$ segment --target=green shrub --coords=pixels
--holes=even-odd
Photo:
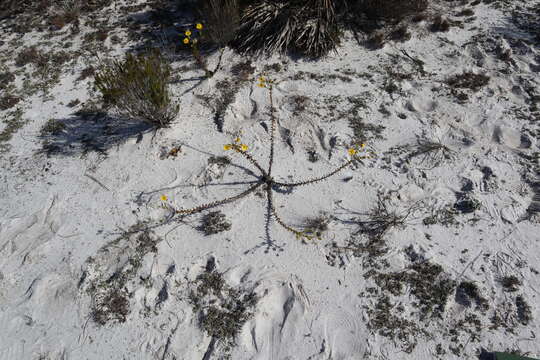
[[[142,119],[157,127],[166,127],[176,116],[178,112],[178,106],[172,103],[167,85],[171,75],[171,68],[157,51],[146,55],[136,55],[128,54],[124,61],[116,60],[109,64],[103,66],[95,75],[95,86],[102,93],[105,104],[113,107],[121,114],[128,117]]]
[[[44,137],[48,135],[57,135],[64,131],[66,127],[67,126],[63,123],[55,119],[49,119],[41,129],[40,132],[42,137],[43,136]]]

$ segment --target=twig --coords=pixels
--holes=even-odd
[[[221,63],[222,57],[225,49],[223,46],[220,50],[219,59],[218,57],[218,62],[215,68],[212,72],[214,74],[218,71],[221,65]]]
[[[482,255],[483,251],[480,251],[478,255],[466,265],[466,266],[456,279],[456,281],[459,281],[467,269]]]
[[[83,175],[85,176],[96,182],[96,183],[108,191],[112,191],[108,188],[102,183],[94,177],[93,176],[86,173]]]
[[[56,233],[56,235],[62,238],[69,238],[81,235],[81,233],[77,233],[70,235],[63,236],[63,235]]]
[[[399,50],[408,58],[417,66],[419,70],[422,75],[425,75],[426,73],[424,69],[424,64],[425,64],[422,60],[416,59],[409,55],[405,50],[401,49]]]

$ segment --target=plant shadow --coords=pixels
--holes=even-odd
[[[151,125],[140,120],[111,117],[107,113],[100,111],[94,111],[82,110],[75,113],[70,117],[65,119],[53,120],[55,123],[55,127],[53,131],[42,131],[39,137],[42,141],[42,147],[40,151],[48,156],[81,156],[93,151],[102,153],[106,153],[111,147],[122,143],[130,138],[137,137],[137,142],[141,139],[143,134],[153,129]]]

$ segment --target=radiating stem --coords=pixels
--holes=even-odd
[[[284,228],[290,232],[294,233],[297,238],[304,238],[311,239],[313,238],[307,235],[303,232],[295,229],[285,223],[278,215],[274,205],[273,199],[273,195],[270,185],[267,189],[267,196],[269,204],[272,214],[277,222],[279,224]]]
[[[272,89],[273,89],[271,83],[269,86],[270,109],[271,122],[270,137],[270,156],[268,170],[268,175],[270,176],[272,171],[272,167],[274,158],[274,136],[276,124],[276,120],[274,114],[273,94]]]
[[[298,182],[292,183],[286,183],[275,181],[274,182],[275,185],[287,187],[293,187],[311,184],[324,180],[332,176],[346,168],[349,165],[355,161],[359,159],[361,159],[361,157],[356,157],[352,159],[351,159],[331,172],[323,176],[316,178]]]
[[[232,144],[232,149],[243,156],[255,166],[260,170],[262,176],[265,177],[267,174],[265,170],[262,167],[250,154],[245,151],[242,150],[238,145],[234,144]]]
[[[246,196],[255,190],[263,184],[263,182],[259,182],[254,185],[245,191],[241,193],[234,196],[217,201],[210,203],[205,204],[189,209],[175,209],[176,214],[192,214],[200,212],[213,207],[232,202]]]

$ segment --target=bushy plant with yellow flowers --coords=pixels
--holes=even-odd
[[[184,45],[189,46],[193,55],[195,60],[199,66],[205,73],[205,77],[209,78],[213,76],[215,72],[210,70],[207,65],[206,61],[202,55],[200,49],[200,43],[204,27],[202,23],[197,23],[193,31],[189,29],[184,32],[182,41]]]
[[[235,201],[244,197],[263,187],[265,191],[269,212],[268,217],[275,219],[277,223],[295,235],[298,239],[312,239],[318,236],[312,232],[296,229],[289,225],[281,218],[277,212],[274,199],[274,194],[275,190],[292,189],[296,187],[309,185],[323,181],[338,173],[353,163],[361,159],[370,157],[364,145],[354,148],[349,149],[348,152],[350,159],[333,170],[322,176],[309,179],[292,182],[283,181],[273,176],[275,133],[277,123],[273,101],[273,88],[274,82],[270,79],[263,76],[258,78],[258,87],[267,89],[269,93],[270,109],[270,119],[269,142],[270,152],[267,166],[263,166],[249,151],[249,146],[243,143],[239,137],[230,143],[223,145],[224,151],[231,151],[243,157],[247,160],[256,168],[258,173],[257,180],[246,190],[234,196],[220,200],[190,208],[175,208],[167,204],[176,214],[187,215],[201,212],[217,206]],[[161,200],[167,200],[165,197]]]

